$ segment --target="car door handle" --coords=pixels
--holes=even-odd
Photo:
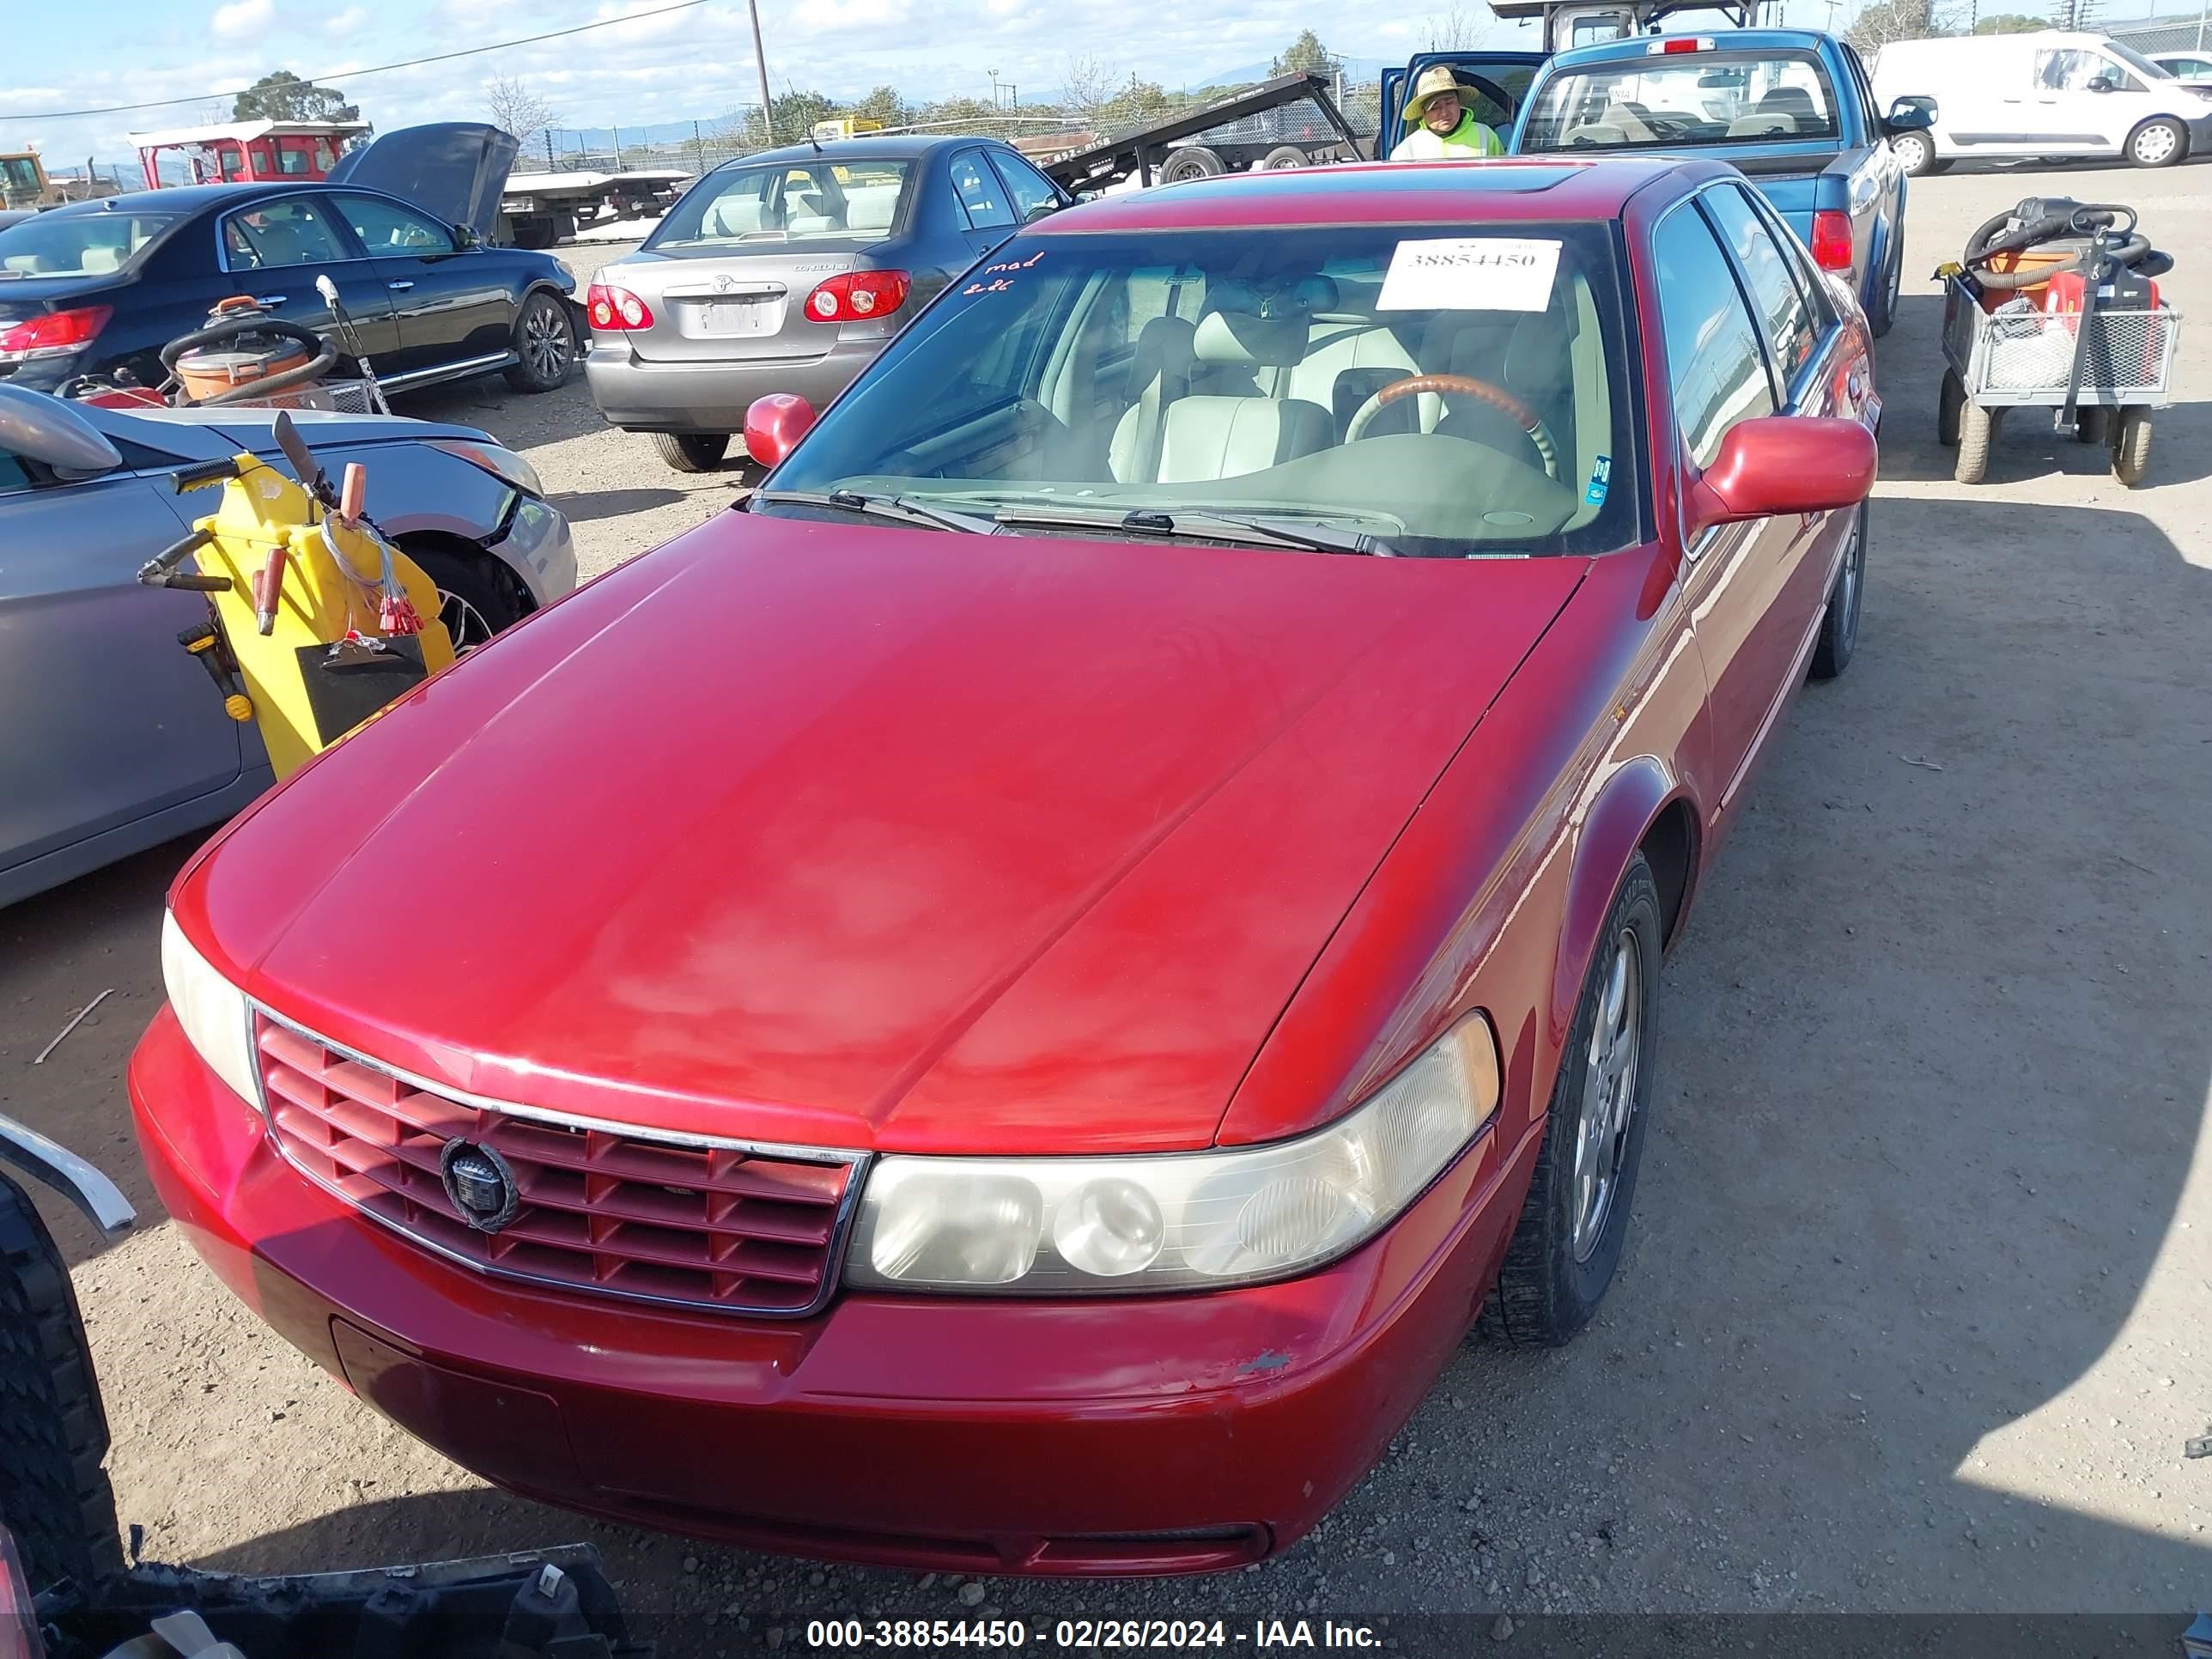
[[[256,303],[264,307],[280,307],[287,302],[288,296],[283,295],[267,295],[256,297]]]
[[[398,292],[410,290],[415,284],[411,280],[399,280],[388,283],[387,287],[390,291]]]

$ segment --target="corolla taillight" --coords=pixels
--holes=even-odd
[[[912,289],[908,273],[901,270],[864,270],[842,274],[825,280],[812,290],[801,309],[809,320],[823,323],[860,322],[885,316],[899,310]]]
[[[596,330],[616,331],[639,330],[652,327],[654,319],[649,307],[635,295],[617,286],[594,282],[587,289],[586,308],[592,326]]]

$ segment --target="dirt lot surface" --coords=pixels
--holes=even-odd
[[[1663,984],[1662,1081],[1626,1263],[1602,1321],[1565,1352],[1531,1357],[1468,1346],[1380,1466],[1311,1540],[1267,1567],[1212,1581],[1093,1585],[953,1581],[768,1559],[589,1522],[501,1496],[386,1425],[263,1328],[204,1272],[150,1199],[131,1143],[120,1080],[130,1044],[157,1005],[160,896],[187,847],[167,848],[0,914],[0,1104],[114,1170],[146,1212],[137,1234],[106,1250],[63,1218],[110,1406],[118,1507],[157,1557],[252,1570],[365,1564],[588,1537],[603,1549],[637,1620],[674,1655],[750,1651],[812,1614],[1169,1613],[1771,1610],[2157,1611],[2212,1603],[2212,1460],[2184,1461],[2184,1441],[2212,1425],[2212,1155],[2203,1133],[2212,1063],[2212,164],[2166,173],[1958,173],[1914,185],[1902,320],[1879,355],[1887,416],[1860,657],[1844,678],[1800,699]],[[1991,211],[2029,191],[2130,198],[2179,263],[2167,289],[2191,316],[2178,408],[2160,416],[2150,481],[2133,492],[2112,482],[2102,456],[2015,418],[1985,486],[1959,488],[1933,435],[1941,301],[1924,275]],[[641,440],[605,431],[580,385],[535,400],[494,383],[412,400],[408,412],[478,422],[533,458],[576,529],[591,573],[706,518],[731,498],[735,475],[678,476]],[[116,994],[36,1070],[31,1056],[104,987]]]

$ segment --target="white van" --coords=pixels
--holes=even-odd
[[[1871,66],[1878,107],[1887,110],[1900,96],[1926,97],[1936,105],[1936,125],[1927,132],[1904,132],[1891,142],[1909,174],[1941,171],[1957,160],[1972,158],[2121,156],[2145,167],[2169,165],[2191,154],[2212,152],[2212,90],[2187,86],[2139,53],[2106,37],[2084,33],[2045,32],[1898,41],[1881,46]]]

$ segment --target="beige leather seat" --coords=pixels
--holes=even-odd
[[[1133,356],[1128,386],[1134,400],[1119,419],[1109,444],[1109,467],[1118,482],[1151,482],[1157,477],[1166,406],[1188,394],[1195,359],[1194,323],[1170,315],[1152,319],[1142,326]]]
[[[1336,442],[1335,423],[1328,408],[1296,397],[1229,396],[1196,392],[1166,404],[1157,481],[1165,483],[1203,482],[1257,471],[1329,447]],[[1215,310],[1197,325],[1193,345],[1200,374],[1212,367],[1239,372],[1291,368],[1304,359],[1310,326],[1302,313],[1278,319]]]

